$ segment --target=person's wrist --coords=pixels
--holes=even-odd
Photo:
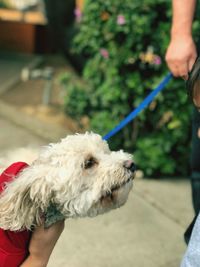
[[[31,255],[29,255],[27,259],[25,261],[20,267],[45,267],[47,266],[47,262],[49,262],[41,258],[35,257]]]
[[[183,32],[183,29],[180,30],[176,28],[172,28],[171,31],[171,39],[192,39],[192,34],[191,30],[187,29],[189,30],[184,30]]]

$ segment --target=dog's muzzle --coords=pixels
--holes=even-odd
[[[130,172],[135,172],[136,171],[136,167],[135,163],[131,160],[126,160],[123,165],[124,169],[125,167],[126,169],[132,171]]]

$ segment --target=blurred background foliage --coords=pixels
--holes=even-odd
[[[115,126],[133,109],[141,102],[144,98],[160,81],[167,72],[167,68],[164,61],[165,52],[169,42],[171,19],[171,1],[161,0],[144,0],[140,1],[126,0],[95,0],[97,1],[87,0],[84,6],[84,11],[75,9],[76,21],[76,34],[71,47],[73,54],[80,55],[84,62],[79,80],[70,74],[62,74],[61,81],[66,90],[65,105],[65,112],[81,123],[83,117],[87,116],[89,120],[88,128],[100,134],[104,135]],[[143,170],[146,176],[158,177],[162,176],[187,175],[189,163],[190,139],[190,124],[191,104],[188,99],[184,82],[174,79],[167,87],[135,120],[109,141],[112,149],[124,149],[133,153],[139,168]],[[194,23],[194,31],[199,31],[198,23]]]

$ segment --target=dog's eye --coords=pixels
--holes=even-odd
[[[97,162],[95,158],[91,157],[87,159],[84,164],[84,168],[87,169],[93,167]]]

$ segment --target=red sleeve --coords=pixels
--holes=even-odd
[[[14,178],[15,178],[16,175],[26,167],[28,166],[28,164],[24,162],[16,162],[11,165],[5,170],[4,171],[0,176],[0,194],[3,191],[5,183],[8,182],[9,182]]]
[[[28,250],[28,246],[31,235],[31,231],[20,231],[16,232],[12,231],[7,231],[0,228],[0,267],[16,267],[20,266],[27,256]],[[5,183],[10,181],[15,178],[16,175],[20,173],[24,168],[28,166],[29,165],[23,162],[17,162],[8,167],[0,176],[0,194],[4,189]]]

